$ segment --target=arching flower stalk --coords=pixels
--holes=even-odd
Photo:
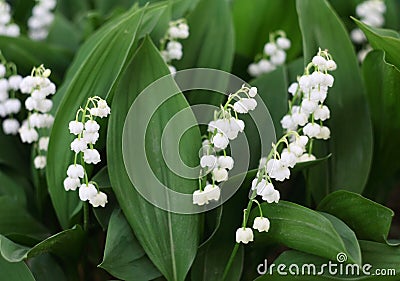
[[[160,42],[160,51],[162,56],[164,60],[167,64],[172,75],[176,73],[176,68],[172,64],[172,60],[180,60],[183,55],[183,50],[182,44],[177,40],[181,39],[185,39],[189,37],[189,27],[187,24],[185,19],[181,19],[169,22],[169,27],[164,37]]]
[[[262,54],[258,54],[255,59],[255,62],[251,63],[248,68],[248,72],[252,77],[257,77],[265,73],[273,72],[276,68],[276,67],[284,64],[286,60],[286,52],[291,46],[291,41],[287,37],[285,31],[280,30],[270,34],[269,38],[269,42],[265,44],[264,49]]]
[[[230,141],[236,139],[239,133],[243,132],[245,125],[243,121],[238,118],[238,114],[244,114],[255,109],[258,104],[254,98],[257,94],[257,88],[243,85],[236,93],[229,95],[227,102],[219,107],[221,108],[214,112],[214,120],[208,124],[208,135],[204,138],[202,150],[203,154],[200,160],[201,171],[199,177],[199,190],[196,190],[193,195],[193,203],[201,206],[208,203],[212,200],[216,201],[220,199],[220,189],[217,183],[223,182],[228,180],[228,173],[234,166],[234,159],[228,155],[226,150]],[[206,183],[204,188],[203,183]]]
[[[49,78],[51,74],[51,70],[41,66],[33,68],[31,75],[23,78],[20,84],[20,92],[29,95],[25,102],[25,107],[28,112],[28,118],[22,122],[22,126],[19,128],[19,132],[22,142],[27,143],[33,143],[36,150],[36,156],[34,160],[34,165],[36,169],[44,169],[46,166],[46,155],[50,132],[52,126],[55,118],[49,113],[52,108],[53,104],[52,100],[48,97],[56,93],[56,86]]]
[[[86,164],[97,164],[101,161],[99,152],[94,147],[99,137],[100,125],[95,121],[96,117],[103,118],[108,116],[111,111],[106,101],[97,96],[89,97],[84,107],[79,109],[76,114],[76,118],[68,124],[70,133],[76,136],[70,146],[71,150],[75,152],[74,163],[69,166],[67,172],[67,177],[64,181],[64,187],[66,191],[70,190],[74,191],[79,187],[79,198],[83,201],[88,201],[94,207],[104,206],[107,202],[107,195],[99,190],[97,183],[93,181],[89,181],[86,168]]]
[[[17,69],[15,64],[7,61],[0,51],[0,117],[5,118],[2,123],[3,132],[7,135],[17,135],[20,127],[20,124],[16,117],[16,115],[20,112],[21,108],[21,103],[17,96],[18,91],[19,93],[20,84],[22,80],[21,76],[17,74]]]
[[[236,230],[236,244],[224,272],[223,281],[229,271],[237,251],[240,243],[246,244],[254,240],[254,236],[252,228],[248,227],[248,223],[250,212],[255,202],[259,207],[260,216],[255,218],[252,227],[260,232],[268,232],[270,226],[268,218],[264,217],[260,206],[257,200],[257,196],[268,203],[278,203],[280,199],[280,193],[274,186],[274,181],[283,181],[290,178],[291,173],[289,169],[294,168],[297,163],[315,160],[315,156],[312,155],[313,143],[314,139],[320,139],[327,140],[330,136],[330,132],[329,128],[323,125],[324,121],[330,118],[329,108],[323,103],[326,99],[329,88],[333,86],[334,78],[328,72],[337,69],[336,64],[327,50],[320,49],[317,54],[307,66],[303,75],[298,77],[298,81],[294,83],[289,87],[288,92],[292,94],[292,98],[289,102],[289,113],[282,118],[281,123],[286,132],[275,144],[272,144],[272,149],[267,157],[261,157],[256,177],[252,182],[248,205],[243,212],[243,219],[242,226]]]

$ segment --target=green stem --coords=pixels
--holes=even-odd
[[[234,260],[238,250],[240,243],[236,243],[230,257],[226,266],[223,274],[222,281],[224,281],[226,278],[229,272]],[[243,223],[242,227],[245,227],[247,224],[249,217],[250,212],[253,202],[253,200],[256,195],[256,188],[252,193],[251,198],[248,203],[245,214],[244,215]]]
[[[85,202],[83,203],[84,211],[84,230],[86,231],[88,230],[89,218],[89,207],[87,202]]]
[[[230,257],[223,273],[222,280],[223,281],[225,281],[229,272],[230,269],[234,261],[235,257],[240,245],[239,243],[236,243],[234,247]]]

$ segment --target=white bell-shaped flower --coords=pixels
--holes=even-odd
[[[270,228],[270,222],[267,218],[263,217],[256,217],[254,220],[253,224],[253,228],[259,231],[260,232],[268,232]]]
[[[78,164],[73,164],[68,167],[67,172],[68,177],[73,178],[83,178],[85,173],[83,166]]]
[[[241,243],[248,244],[248,243],[253,241],[254,240],[254,236],[253,232],[251,228],[242,228],[244,227],[237,229],[236,234],[236,241],[237,243]]]
[[[93,184],[89,183],[87,184],[82,184],[79,188],[79,197],[81,201],[87,201],[97,195],[98,191],[96,187]]]
[[[67,191],[71,190],[74,191],[81,185],[80,180],[79,178],[72,178],[69,177],[65,178],[65,179],[63,183],[64,187],[64,189]]]
[[[107,195],[105,193],[101,192],[97,192],[95,195],[89,198],[89,202],[93,207],[97,207],[102,206],[100,207],[105,207],[106,203],[108,203],[107,199]]]

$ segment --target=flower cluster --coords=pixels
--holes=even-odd
[[[161,45],[160,49],[162,57],[167,64],[171,73],[173,74],[176,73],[176,68],[171,65],[172,60],[179,60],[183,57],[182,44],[177,40],[184,39],[188,38],[189,34],[189,28],[187,24],[185,19],[178,19],[180,20],[170,22],[169,27],[164,37],[161,41]]]
[[[0,117],[6,118],[2,124],[3,132],[7,135],[16,135],[20,127],[20,123],[14,116],[19,113],[21,108],[21,104],[20,99],[16,98],[16,94],[19,90],[22,78],[17,72],[15,64],[7,62],[0,52]]]
[[[384,15],[386,11],[386,6],[383,0],[367,0],[357,5],[356,10],[356,14],[360,19],[364,23],[373,27],[383,27],[385,20]],[[364,45],[362,49],[359,51],[358,56],[360,61],[363,61],[366,56],[371,49],[370,45],[365,45],[367,40],[363,32],[358,28],[356,28],[351,31],[351,38],[353,42],[360,45]]]
[[[290,169],[300,162],[312,161],[316,159],[312,152],[312,144],[314,139],[322,139],[327,140],[330,136],[330,132],[329,128],[323,125],[323,121],[330,119],[330,112],[328,107],[324,103],[327,97],[328,89],[333,86],[334,78],[328,72],[336,69],[337,67],[335,62],[327,51],[319,50],[318,54],[313,58],[306,68],[304,74],[298,78],[298,82],[292,84],[288,89],[289,93],[293,96],[289,103],[289,113],[282,118],[281,123],[283,128],[286,129],[286,133],[273,147],[269,155],[265,158],[261,158],[256,178],[253,180],[251,188],[252,192],[248,207],[244,211],[243,226],[236,231],[236,239],[237,243],[247,243],[253,240],[253,233],[252,229],[247,227],[248,214],[253,202],[259,203],[254,199],[258,196],[268,203],[278,203],[280,199],[280,193],[274,186],[273,181],[283,181],[290,178]],[[262,212],[260,207],[260,217],[255,218],[253,228],[261,232],[269,230],[269,220],[263,217]]]
[[[269,42],[265,44],[263,54],[256,57],[256,62],[250,64],[248,68],[248,72],[252,77],[257,77],[265,73],[271,72],[275,70],[277,66],[284,64],[286,60],[286,52],[291,46],[291,42],[286,36],[285,32],[281,31],[277,31],[270,34]]]
[[[0,0],[0,35],[2,35],[12,37],[18,37],[20,34],[20,29],[18,25],[12,22],[11,12],[11,8],[9,4],[5,1],[4,0]]]
[[[33,68],[31,75],[23,78],[20,84],[20,89],[21,93],[29,95],[25,102],[25,107],[28,112],[28,118],[22,122],[22,125],[19,129],[20,139],[25,143],[34,143],[37,147],[37,155],[34,160],[34,165],[36,169],[43,169],[46,165],[46,153],[49,140],[49,133],[54,121],[54,117],[49,113],[52,108],[53,104],[52,100],[48,97],[56,93],[56,85],[48,78],[51,74],[51,70],[41,66]]]
[[[38,0],[36,5],[32,8],[32,16],[28,20],[29,33],[29,37],[34,40],[42,40],[48,37],[49,28],[52,23],[54,19],[54,15],[52,11],[56,6],[57,3],[56,0]]]
[[[69,129],[70,133],[76,136],[70,146],[71,150],[75,152],[74,163],[69,166],[67,172],[67,177],[64,181],[64,187],[66,191],[72,190],[75,191],[79,186],[79,198],[83,201],[88,201],[94,207],[100,206],[104,207],[107,202],[107,195],[104,193],[99,191],[97,183],[92,181],[89,182],[85,166],[85,164],[96,164],[101,161],[99,152],[93,147],[99,137],[100,126],[95,120],[96,117],[103,118],[108,116],[111,110],[106,101],[97,96],[88,98],[85,108],[81,108],[77,111],[75,120],[71,121],[69,124]],[[79,158],[81,164],[77,164]],[[83,183],[81,183],[81,179],[85,179]]]
[[[201,171],[200,172],[199,190],[196,190],[193,194],[193,203],[201,206],[208,203],[212,200],[218,201],[220,197],[220,187],[215,183],[223,182],[228,180],[228,172],[234,167],[234,159],[226,154],[226,149],[231,141],[237,138],[238,134],[243,132],[245,125],[243,121],[238,118],[237,114],[244,114],[256,108],[257,103],[254,98],[257,94],[257,88],[253,87],[249,88],[244,85],[235,93],[230,95],[225,105],[219,110],[214,112],[214,120],[208,124],[208,134],[203,143],[202,152],[203,154],[200,160]],[[212,183],[207,183],[203,190],[203,181],[207,181],[207,174],[211,174],[211,179]]]

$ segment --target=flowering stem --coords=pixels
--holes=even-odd
[[[233,263],[238,250],[240,245],[239,243],[236,243],[234,247],[230,257],[226,266],[223,273],[222,280],[223,281],[225,281],[229,272],[230,269]]]
[[[234,260],[238,250],[240,244],[238,243],[236,243],[230,257],[226,266],[223,274],[222,281],[224,281],[226,278],[229,272]],[[253,190],[253,192],[249,201],[247,207],[244,212],[243,225],[245,228],[248,222],[250,212],[253,202],[254,195],[256,195],[256,190]]]
[[[83,209],[84,213],[84,230],[86,231],[88,230],[89,218],[89,207],[87,202],[84,202],[83,205],[84,211]]]

